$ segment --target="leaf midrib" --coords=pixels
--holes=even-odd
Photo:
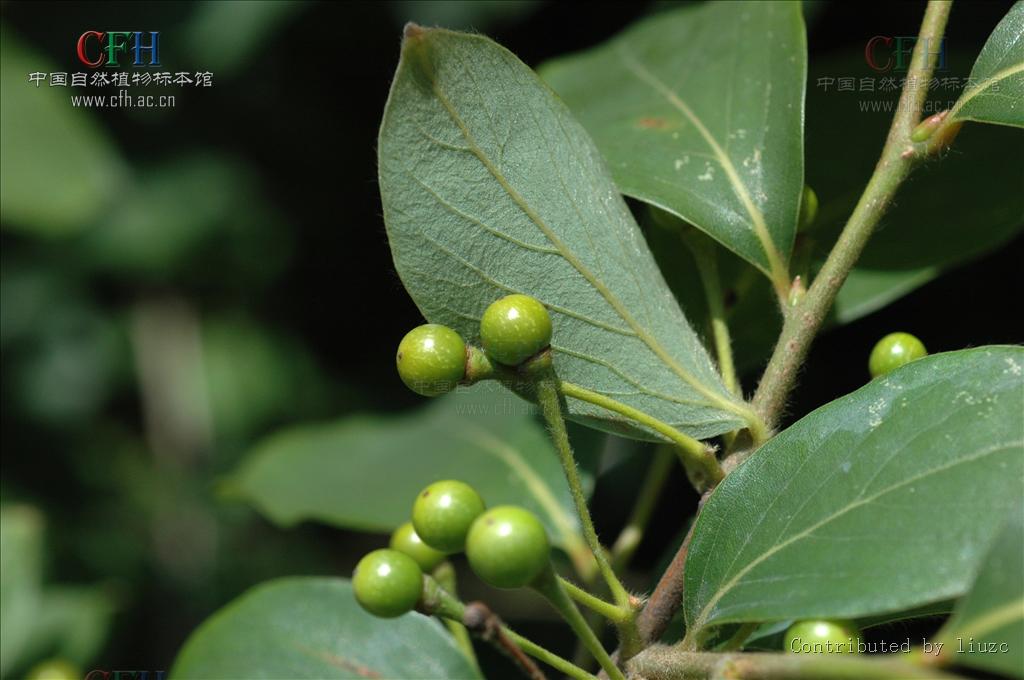
[[[695,632],[703,627],[708,616],[717,604],[743,577],[757,566],[788,546],[808,536],[817,530],[853,510],[869,503],[901,487],[918,482],[930,476],[985,457],[995,452],[1005,450],[1013,446],[1024,446],[1024,439],[1003,442],[982,449],[971,456],[960,458],[947,464],[933,468],[921,474],[902,480],[898,483],[885,488],[869,496],[858,498],[844,507],[785,540],[773,546],[748,563],[716,591],[714,595],[702,609],[692,625]]]
[[[676,362],[647,331],[633,317],[618,298],[594,275],[562,241],[516,190],[480,147],[472,133],[452,103],[444,94],[431,69],[423,69],[422,73],[429,80],[433,92],[459,130],[472,152],[491,175],[495,178],[506,193],[554,246],[562,257],[572,265],[608,303],[645,344],[670,368],[685,382],[705,397],[710,404],[735,414],[745,421],[751,420],[747,410],[713,392]]]
[[[1024,61],[1001,70],[979,83],[969,92],[965,92],[960,98],[955,105],[949,116],[950,119],[955,119],[964,106],[972,101],[976,97],[996,83],[1024,70]]]
[[[642,81],[651,87],[691,122],[711,149],[718,163],[724,170],[737,197],[750,217],[752,227],[768,261],[769,267],[768,274],[776,281],[788,280],[788,276],[780,255],[771,238],[763,214],[754,203],[745,184],[741,180],[731,159],[705,125],[702,120],[683,99],[633,56],[623,42],[618,47],[617,52],[626,68]]]
[[[1017,620],[1024,620],[1024,597],[1020,597],[1002,606],[987,611],[985,615],[965,621],[958,627],[959,631],[979,638],[1012,623]],[[952,638],[950,633],[946,638]]]

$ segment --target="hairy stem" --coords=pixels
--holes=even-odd
[[[694,680],[705,679],[758,680],[936,680],[956,677],[918,666],[902,659],[887,657],[880,658],[850,654],[846,655],[764,653],[738,653],[724,654],[701,652],[683,652],[673,647],[653,646],[634,658],[628,665],[631,678],[650,680]]]
[[[468,632],[465,626],[459,621],[451,619],[443,619],[460,650],[475,669],[480,670],[479,664]],[[457,580],[455,571],[451,563],[446,560],[433,570],[432,575],[443,590],[457,598]]]
[[[939,44],[951,8],[951,0],[931,0],[928,4],[895,116],[879,161],[867,186],[825,263],[801,301],[786,313],[783,329],[753,400],[754,408],[769,426],[777,423],[796,378],[799,367],[804,363],[812,341],[820,329],[835,298],[876,226],[891,204],[898,189],[918,161],[911,139],[912,132],[918,121],[938,53],[927,48]]]
[[[629,607],[629,595],[611,568],[605,551],[598,538],[586,501],[575,460],[568,437],[563,413],[564,405],[558,386],[558,382],[553,373],[541,378],[537,381],[537,397],[561,462],[580,521],[584,536],[593,553],[599,569],[617,605],[621,607]]]
[[[596,677],[543,647],[512,631],[483,602],[475,602],[465,605],[445,589],[432,577],[424,576],[424,592],[418,608],[424,614],[437,616],[445,620],[458,622],[483,639],[492,643],[501,651],[513,658],[529,677],[544,677],[532,662],[524,657],[523,652],[543,662],[567,676],[579,680],[596,680]]]
[[[709,318],[718,365],[726,386],[734,395],[743,396],[735,370],[729,329],[726,320],[723,295],[721,287],[715,244],[707,237],[690,229],[680,232],[682,240],[692,252],[702,282],[709,314]]]
[[[724,476],[713,449],[701,442],[681,432],[675,428],[641,411],[598,393],[568,382],[560,382],[560,389],[563,394],[601,407],[624,416],[638,423],[646,426],[674,442],[677,453],[691,477],[707,488],[715,486]]]
[[[655,642],[664,632],[671,620],[682,604],[685,579],[685,564],[696,521],[696,516],[682,543],[660,579],[637,620],[638,627],[642,640],[647,643]],[[705,493],[698,506],[697,516],[709,495]]]
[[[611,680],[625,680],[624,676],[601,643],[561,584],[552,567],[548,568],[537,580],[533,586],[562,616],[577,636],[585,645]]]
[[[632,619],[632,611],[618,606],[595,596],[562,577],[558,577],[559,582],[566,592],[574,601],[609,620],[615,623],[625,623]]]
[[[596,680],[596,676],[591,674],[543,647],[531,641],[505,626],[501,629],[507,637],[529,655],[550,666],[568,677],[578,680]]]

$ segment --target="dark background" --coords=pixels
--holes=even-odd
[[[406,18],[484,31],[534,67],[555,56],[597,44],[658,7],[649,3],[509,3],[472,11],[455,3],[312,3],[279,12],[237,58],[217,51],[246,27],[236,16],[197,30],[197,5],[178,3],[6,3],[1,8],[4,29],[60,70],[77,70],[73,45],[84,29],[161,30],[163,63],[215,71],[214,88],[183,93],[175,110],[87,112],[105,130],[131,173],[143,178],[197,167],[233,168],[224,183],[200,183],[197,192],[229,192],[229,207],[187,233],[113,253],[89,239],[92,223],[71,239],[40,238],[22,229],[5,229],[2,236],[4,306],[30,312],[3,314],[2,501],[32,504],[46,517],[47,582],[96,585],[114,603],[109,636],[86,667],[167,669],[186,635],[209,614],[261,579],[288,574],[348,574],[361,553],[382,540],[311,525],[280,531],[249,510],[216,499],[215,483],[254,441],[286,424],[339,416],[355,410],[398,411],[420,403],[393,374],[393,349],[404,332],[421,321],[390,263],[376,182],[375,138]],[[1020,341],[1020,237],[996,252],[951,271],[886,308],[823,336],[816,344],[788,412],[791,419],[864,384],[867,352],[878,338],[897,328],[918,334],[931,351]],[[157,338],[189,328],[219,348],[210,395],[215,434],[198,440],[155,442],[139,372],[140,352],[175,352],[174,339],[143,351],[146,323],[155,324]],[[812,3],[807,7],[811,63],[820,55],[859,53],[871,35],[914,35],[924,3]],[[692,493],[666,494],[630,577],[643,590],[696,505]],[[600,479],[594,504],[602,534],[615,535],[643,469],[639,456],[620,467],[614,485]],[[975,54],[1010,2],[956,4],[949,28],[949,43]],[[187,215],[198,198],[189,191],[178,192],[170,205]],[[540,637],[561,635],[560,629],[538,620],[525,627]],[[757,370],[743,377],[748,392],[755,386]],[[681,474],[672,482],[687,489]]]

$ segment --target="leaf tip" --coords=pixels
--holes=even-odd
[[[412,21],[405,23],[403,31],[403,37],[405,41],[412,41],[420,39],[428,30]]]

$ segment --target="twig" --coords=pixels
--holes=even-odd
[[[546,680],[546,676],[517,643],[510,639],[499,617],[482,602],[472,602],[466,605],[463,617],[463,623],[467,629],[479,635],[483,640],[493,643],[500,650],[510,657],[531,680]]]
[[[637,620],[638,627],[642,640],[648,644],[659,639],[682,604],[685,581],[684,569],[689,546],[700,511],[711,492],[704,495],[699,503],[696,516],[678,550],[656,586]]]
[[[683,652],[673,647],[653,646],[634,658],[628,665],[631,678],[649,680],[694,680],[698,679],[763,680],[937,680],[957,677],[919,666],[897,658],[850,655],[763,653],[733,653]]]
[[[753,400],[753,407],[770,427],[777,423],[796,378],[797,371],[806,358],[811,342],[819,331],[834,300],[876,226],[890,205],[899,187],[919,160],[911,140],[911,134],[918,121],[938,53],[927,48],[931,45],[937,45],[942,36],[951,6],[950,0],[931,0],[928,4],[898,107],[879,161],[859,201],[821,270],[803,299],[786,313],[783,329]]]

